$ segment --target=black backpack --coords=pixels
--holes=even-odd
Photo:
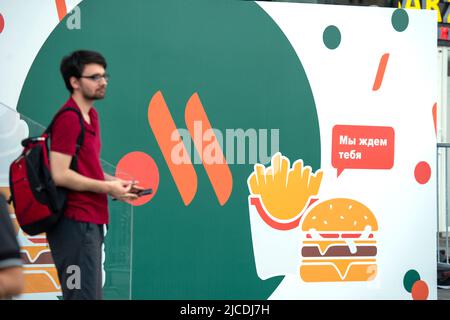
[[[57,118],[63,113],[68,111],[75,112],[79,117],[81,128],[81,132],[77,139],[76,152],[69,167],[73,170],[77,171],[77,164],[78,154],[84,139],[84,130],[83,119],[80,111],[75,108],[68,107],[61,110],[56,114],[48,127],[41,136],[24,139],[21,143],[24,148],[20,156],[10,164],[10,175],[9,180],[10,184],[11,196],[9,202],[13,203],[17,220],[23,231],[30,235],[36,235],[50,230],[58,221],[62,215],[65,208],[67,189],[56,186],[51,176],[50,170],[49,153],[52,127]]]

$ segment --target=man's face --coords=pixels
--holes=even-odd
[[[101,65],[95,64],[86,64],[81,76],[78,80],[78,88],[85,99],[90,100],[96,100],[103,99],[105,95],[107,84],[105,69]]]

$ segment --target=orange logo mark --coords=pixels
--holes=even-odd
[[[59,21],[62,21],[64,17],[65,17],[67,13],[67,9],[66,5],[65,0],[55,0],[55,2],[58,14]]]
[[[148,111],[148,121],[180,194],[186,207],[193,199],[197,190],[197,176],[188,153],[183,144],[182,139],[172,117],[161,91],[157,91],[152,98],[149,104]],[[194,93],[189,100],[185,109],[185,122],[190,135],[194,138],[194,144],[201,158],[204,167],[219,202],[223,206],[228,200],[232,191],[232,175],[224,156],[199,97],[197,93]],[[221,160],[216,163],[211,163],[204,161],[202,148],[204,132],[210,133],[209,144],[213,144],[214,150],[218,150],[217,158]],[[182,161],[173,161],[172,156],[172,152],[175,147],[180,149],[180,145],[182,149],[180,153]],[[194,134],[194,123],[201,122],[202,134],[199,136]]]

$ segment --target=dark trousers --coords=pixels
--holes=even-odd
[[[61,286],[64,300],[102,300],[102,246],[104,238],[103,225],[99,225],[85,222],[80,222],[64,217],[62,217],[55,227],[47,233],[47,238],[58,274],[59,279]]]

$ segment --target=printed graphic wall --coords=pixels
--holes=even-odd
[[[105,0],[65,1],[8,1],[0,3],[0,102],[45,126],[68,96],[58,69],[61,58],[76,49],[98,50],[107,58],[110,77],[106,98],[94,104],[100,115],[103,145],[101,158],[117,166],[117,173],[138,179],[144,187],[152,187],[155,192],[134,202],[131,297],[142,299],[436,299],[435,234],[436,230],[435,143],[436,85],[436,15],[432,12],[384,8],[234,1],[109,1]],[[7,175],[7,164],[19,153],[18,143],[29,131],[17,115],[0,114],[0,174]],[[35,291],[24,298],[41,297]],[[1,182],[7,193],[6,179]],[[24,245],[24,253],[32,251]]]

